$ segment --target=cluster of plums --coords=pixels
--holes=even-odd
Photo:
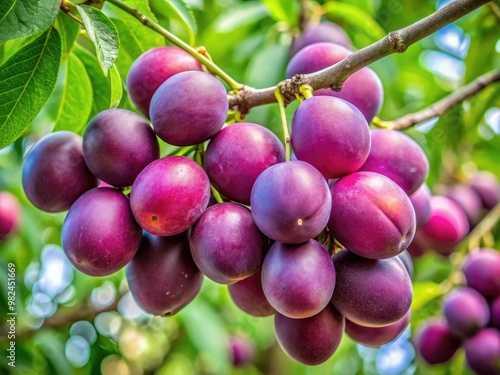
[[[462,271],[466,281],[466,286],[454,289],[445,298],[443,302],[443,311],[444,319],[440,317],[426,322],[419,328],[415,341],[417,350],[422,358],[429,364],[439,364],[448,362],[454,355],[458,348],[463,345],[467,362],[470,368],[478,375],[500,375],[500,253],[493,249],[476,249],[469,254],[462,265]]]

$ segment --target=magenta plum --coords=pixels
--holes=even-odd
[[[416,220],[416,224],[417,228],[422,227],[429,220],[431,212],[431,207],[430,203],[431,193],[429,188],[426,184],[422,184],[410,197],[410,200],[414,208],[415,212]]]
[[[252,215],[256,224],[263,233],[274,240],[285,243],[302,243],[318,235],[326,226],[330,212],[331,204],[331,198],[326,181],[320,173],[309,164],[301,161],[291,161],[284,163],[278,163],[266,169],[257,179],[252,189],[251,198]]]
[[[346,250],[342,250],[333,257],[336,274],[336,283],[332,299],[334,306],[350,321],[366,327],[381,327],[396,323],[408,312],[412,301],[412,287],[411,280],[402,262],[396,257],[379,260],[369,259],[358,256]]]
[[[101,180],[113,186],[120,187],[130,187],[139,173],[150,163],[159,158],[159,145],[156,137],[150,125],[140,116],[131,111],[123,109],[109,109],[101,112],[90,121],[83,137],[83,154],[85,162],[93,174]]]
[[[255,349],[252,343],[249,339],[245,339],[238,337],[231,337],[229,343],[230,351],[230,355],[232,359],[233,366],[238,367],[244,367],[250,364],[255,358]]]
[[[338,180],[331,188],[332,206],[328,227],[335,238],[344,246],[351,251],[361,256],[374,259],[380,259],[392,257],[404,251],[412,241],[415,231],[415,215],[413,207],[406,193],[395,183],[385,176],[372,172],[356,172]]]
[[[262,288],[261,273],[261,269],[255,273],[255,274],[228,286],[229,293],[234,303],[243,311],[250,315],[258,317],[263,317],[273,315],[275,312],[274,308],[270,305],[265,296]]]
[[[82,138],[75,133],[64,131],[48,134],[41,139],[33,146],[25,157],[22,169],[22,183],[25,194],[31,203],[41,210],[49,212],[61,212],[69,209],[73,202],[85,192],[93,188],[97,187],[98,181],[88,168],[84,161],[82,147]]]
[[[444,319],[434,319],[421,325],[415,336],[415,347],[420,356],[429,364],[442,364],[450,361],[460,346],[460,339],[451,333]]]
[[[127,90],[131,100],[138,110],[149,118],[149,109],[151,100],[154,94],[161,84],[174,75],[181,72],[194,70],[201,71],[203,66],[192,56],[180,48],[171,46],[162,46],[145,52],[134,61],[127,75]]]
[[[257,272],[261,266],[268,247],[268,239],[259,231],[252,218],[251,212],[244,206],[234,203],[222,203],[214,205],[207,209],[193,227],[190,236],[190,245],[193,258],[199,269],[209,278],[221,284],[232,284]]]
[[[317,314],[311,317],[303,319],[293,319],[277,313],[275,317],[275,332],[277,340],[281,347],[287,355],[296,361],[310,366],[322,363],[329,359],[337,349],[341,341],[345,324],[344,317],[330,304]]]
[[[215,188],[222,194],[230,199],[246,204],[250,204],[250,196],[253,185],[258,176],[267,168],[277,163],[285,161],[285,150],[279,139],[269,130],[259,124],[245,123],[236,123],[221,130],[209,143],[204,158],[204,167]]]
[[[500,332],[493,328],[487,328],[482,330],[465,342],[464,347],[465,355],[467,363],[472,370],[478,375],[500,375]]]
[[[397,256],[402,262],[406,269],[410,277],[410,279],[413,275],[413,262],[412,257],[408,250],[406,250],[397,255]]]
[[[326,42],[327,43],[335,43],[349,49],[353,48],[349,37],[341,27],[331,22],[323,21],[318,24],[311,24],[306,26],[301,35],[294,39],[292,45],[290,52],[290,56],[294,56],[298,51],[307,46],[316,43]]]
[[[475,226],[479,220],[482,212],[482,202],[480,197],[475,190],[471,187],[467,185],[463,184],[456,184],[448,188],[446,192],[446,196],[452,200],[460,206],[466,215],[471,228]]]
[[[493,173],[486,171],[481,171],[476,174],[470,181],[470,186],[477,192],[481,199],[483,207],[488,210],[493,208],[497,204],[500,202],[500,184],[497,178]]]
[[[90,276],[102,276],[109,275],[121,269],[133,258],[139,247],[142,233],[141,229],[134,219],[130,208],[129,199],[119,191],[111,188],[95,188],[83,194],[71,207],[67,215],[62,228],[62,242],[63,248],[68,258],[77,269]]]
[[[21,209],[20,203],[16,197],[11,193],[7,191],[0,191],[0,241],[6,238],[14,233],[17,229],[20,223]]]
[[[203,275],[196,266],[191,256],[187,231],[177,235],[168,237],[161,237],[145,233],[138,252],[126,268],[126,274],[129,287],[134,298],[140,307],[149,314],[165,316],[173,315],[193,300],[201,288],[203,280]]]
[[[467,285],[485,296],[492,297],[500,294],[500,253],[493,249],[484,248],[486,249],[478,249],[469,253],[462,266],[462,271],[464,274],[467,281]]]
[[[309,241],[298,245],[286,244],[275,242],[271,247],[265,258],[262,268],[262,285],[264,293],[271,306],[283,315],[292,318],[307,318],[320,312],[330,302],[335,285],[335,269],[329,254],[321,244],[314,240]]]
[[[491,325],[499,330],[500,330],[500,295],[498,295],[490,304],[490,311]]]
[[[161,236],[169,236],[181,233],[189,228],[204,213],[210,198],[210,187],[209,180],[202,168],[191,159],[180,156],[170,156],[155,161],[148,165],[138,176],[133,185],[130,200],[132,210],[139,225],[150,233]]]
[[[347,101],[337,98],[325,96],[317,96],[309,99],[300,104],[293,117],[291,129],[293,150],[298,160],[302,160],[311,164],[322,173],[326,179],[337,178],[356,171],[362,166],[366,159],[370,150],[370,135],[368,125],[359,110]]]
[[[228,107],[227,94],[223,84],[210,74],[197,71],[187,71],[175,75],[165,81],[158,89],[151,100],[150,115],[155,132],[164,142],[177,146],[195,145],[206,141],[220,131],[227,117]]]

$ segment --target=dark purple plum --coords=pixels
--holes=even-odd
[[[310,240],[304,243],[296,245],[275,242],[271,247],[265,258],[262,268],[262,285],[265,296],[273,308],[285,316],[296,319],[310,317],[320,312],[330,302],[335,285],[335,270],[331,257],[325,248],[318,241]]]
[[[153,95],[162,83],[172,76],[181,72],[194,70],[201,71],[203,66],[192,56],[180,48],[172,46],[162,46],[147,51],[137,58],[132,65],[127,75],[127,90],[131,100],[139,111],[149,118],[149,109],[151,100]]]
[[[20,223],[21,211],[21,207],[19,202],[16,196],[11,193],[7,191],[0,191],[0,241],[15,233]]]
[[[98,186],[98,182],[85,163],[82,150],[82,138],[73,132],[61,131],[46,135],[31,148],[24,159],[22,170],[22,183],[25,194],[31,203],[41,210],[49,212],[61,212],[69,209],[73,202],[85,192]]]
[[[385,176],[372,172],[356,172],[338,180],[331,188],[332,204],[331,214],[328,224],[331,233],[341,244],[352,252],[364,257],[374,259],[381,259],[393,257],[405,250],[412,241],[415,231],[415,215],[413,207],[406,193],[395,183]]]
[[[229,293],[234,303],[243,311],[250,315],[258,317],[263,317],[273,315],[275,312],[274,308],[270,305],[265,296],[262,288],[261,273],[261,269],[255,273],[255,274],[228,286]]]
[[[285,150],[279,139],[269,130],[259,125],[251,123],[235,123],[221,130],[209,143],[204,158],[204,167],[214,187],[222,194],[228,198],[249,205],[251,191],[257,177],[267,168],[277,163],[285,161]]]
[[[410,277],[410,279],[413,275],[413,262],[411,254],[406,250],[396,256],[401,260],[407,271]]]
[[[498,295],[490,304],[490,320],[491,326],[495,327],[498,330],[500,330],[500,295]]]
[[[140,307],[149,314],[167,316],[175,314],[195,298],[201,288],[203,281],[203,275],[196,266],[191,256],[187,231],[174,236],[166,237],[159,237],[145,232],[138,252],[126,268],[126,276],[131,293]]]
[[[252,215],[256,224],[263,233],[272,239],[284,243],[302,243],[318,235],[325,227],[328,221],[331,205],[331,198],[326,181],[320,173],[309,164],[301,161],[291,161],[284,163],[278,163],[264,170],[257,179],[252,189],[251,196]]]
[[[448,188],[445,195],[459,205],[467,216],[468,221],[471,228],[475,226],[478,222],[482,213],[482,202],[480,197],[474,189],[467,185],[463,184],[456,184]]]
[[[417,228],[422,227],[429,220],[431,212],[431,204],[430,206],[431,193],[429,188],[426,184],[422,184],[411,196],[410,194],[410,200],[414,208],[416,217],[416,224]]]
[[[334,96],[348,101],[358,108],[365,117],[367,122],[370,123],[380,110],[383,100],[383,89],[381,81],[375,72],[369,68],[364,68],[351,75],[344,83],[341,91],[337,92],[330,89],[315,90],[315,95],[323,95]],[[286,73],[287,79],[297,74],[306,74],[315,72],[323,69],[335,64],[349,56],[352,52],[340,45],[332,43],[316,43],[301,49],[289,62]]]
[[[187,71],[175,75],[165,81],[158,89],[151,100],[150,115],[155,132],[163,141],[176,146],[183,146],[199,144],[208,140],[220,131],[227,117],[228,107],[227,93],[223,84],[216,78],[208,73],[196,71]]]
[[[493,328],[487,328],[482,330],[472,337],[465,341],[464,348],[466,360],[469,367],[478,375],[500,375],[500,332]]]
[[[443,255],[449,255],[454,252],[456,245],[469,233],[469,226],[467,218],[464,212],[457,204],[447,197],[441,196],[433,196],[431,199],[431,216],[425,225],[417,231],[419,237],[424,248],[433,250]]]
[[[206,209],[210,198],[210,184],[207,176],[201,167],[189,158],[181,156],[170,156],[155,161],[148,165],[138,176],[133,185],[130,200],[132,210],[137,221],[142,228],[153,234],[161,236],[169,236],[181,233],[194,224]]]
[[[231,284],[250,276],[257,272],[260,268],[269,245],[269,241],[259,230],[253,221],[251,212],[244,206],[234,203],[220,203],[212,206],[206,210],[197,222],[193,226],[190,236],[190,245],[193,258],[196,264],[205,276],[220,284]]]
[[[317,314],[311,317],[302,319],[293,319],[281,314],[276,313],[275,320],[275,333],[279,344],[285,353],[291,358],[296,361],[309,366],[317,365],[326,361],[332,356],[340,344],[344,330],[345,322],[344,318],[332,305],[328,304],[324,309]]]
[[[494,206],[500,202],[500,184],[497,177],[493,173],[486,171],[481,171],[472,178],[470,182],[470,186],[477,192],[481,199],[483,207],[488,210],[492,209]]]
[[[415,337],[415,347],[418,353],[427,363],[432,365],[445,363],[451,360],[451,359],[460,346],[461,342],[459,338],[452,334],[447,325],[445,320],[439,318],[427,322],[421,325],[418,330]]]
[[[376,129],[371,131],[371,148],[365,163],[358,169],[361,171],[367,171],[376,172],[386,176],[395,182],[409,195],[413,194],[424,182],[427,177],[429,170],[429,162],[422,148],[411,138],[400,131]]]
[[[424,255],[425,254],[427,250],[421,240],[421,235],[422,237],[421,231],[417,230],[413,239],[407,249],[408,253],[411,255],[412,259],[417,259]]]
[[[345,330],[347,335],[352,339],[360,344],[372,347],[379,347],[395,340],[405,329],[408,325],[411,313],[410,310],[398,321],[390,325],[382,327],[365,327],[352,322],[346,319],[346,323]]]
[[[487,302],[483,296],[473,289],[464,287],[455,289],[446,296],[443,302],[443,312],[448,324],[449,329],[457,336],[463,338],[469,337],[487,325],[489,321],[490,317],[489,307]]]
[[[500,253],[494,249],[483,248],[470,252],[462,265],[462,270],[467,281],[467,285],[487,297],[493,297],[500,294]]]
[[[124,194],[117,190],[109,188],[95,188],[85,193],[73,203],[67,215],[62,228],[62,246],[71,263],[80,271],[91,276],[102,276],[109,275],[123,268],[135,255],[141,242],[142,230],[134,219],[128,199]]]
[[[370,151],[370,132],[365,119],[359,110],[347,101],[337,98],[325,96],[317,96],[309,99],[300,104],[293,117],[291,128],[291,141],[294,152],[298,160],[302,160],[311,164],[322,173],[326,179],[337,178],[356,171],[363,165]]]
[[[158,141],[150,125],[140,116],[131,111],[124,109],[109,109],[101,112],[91,120],[83,136],[83,154],[85,162],[92,173],[101,180],[113,186],[120,187],[130,187],[139,173],[150,163],[159,158],[159,146]]]
[[[230,356],[234,367],[244,367],[252,363],[255,357],[255,351],[254,346],[249,339],[245,339],[238,337],[231,337],[229,342]]]
[[[333,257],[336,274],[336,283],[332,299],[334,306],[349,320],[359,325],[370,327],[381,327],[396,323],[408,312],[412,301],[412,287],[411,280],[402,262],[396,257],[379,260],[369,259],[358,256],[347,250],[342,250]]]
[[[331,22],[323,21],[321,23],[308,25],[298,37],[294,39],[290,52],[290,56],[294,56],[298,51],[307,46],[316,43],[326,42],[327,43],[336,43],[351,50],[352,45],[349,37],[341,27]]]

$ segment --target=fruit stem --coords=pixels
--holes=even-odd
[[[392,129],[391,122],[382,120],[378,117],[374,117],[372,121],[372,124],[377,127],[383,129],[390,130]]]
[[[309,85],[305,84],[305,85],[300,86],[299,90],[300,90],[301,95],[306,99],[313,97],[313,92],[314,92],[313,88]]]
[[[106,0],[110,3],[121,9],[132,16],[138,19],[143,24],[153,30],[167,39],[168,41],[182,49],[191,55],[206,67],[211,72],[218,76],[229,85],[232,90],[240,90],[244,86],[236,81],[219,67],[204,55],[188,44],[146,16],[139,10],[127,4],[120,0]]]
[[[285,147],[285,160],[290,162],[290,156],[291,152],[290,148],[291,140],[288,128],[286,117],[285,108],[284,97],[280,90],[282,85],[283,84],[278,84],[275,90],[275,94],[277,101],[279,105],[281,121],[284,139]]]
[[[470,233],[468,237],[468,251],[475,249],[480,247],[482,237],[484,239],[491,231],[500,219],[500,203],[498,203],[481,221]]]
[[[172,155],[179,156],[184,156],[195,150],[197,146],[184,146],[186,147],[178,148],[167,155],[168,156],[174,156]]]
[[[218,203],[224,203],[224,202],[220,194],[215,188],[213,185],[209,185],[211,186],[211,191],[214,198]]]

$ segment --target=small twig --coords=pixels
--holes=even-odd
[[[84,26],[84,24],[82,20],[81,20],[71,13],[71,10],[69,6],[67,6],[65,1],[63,1],[60,7],[61,11],[71,18],[77,22],[81,25]]]
[[[468,251],[475,249],[480,247],[481,238],[482,238],[494,228],[497,223],[500,219],[500,203],[498,203],[480,222],[470,233],[466,239],[468,246]]]

